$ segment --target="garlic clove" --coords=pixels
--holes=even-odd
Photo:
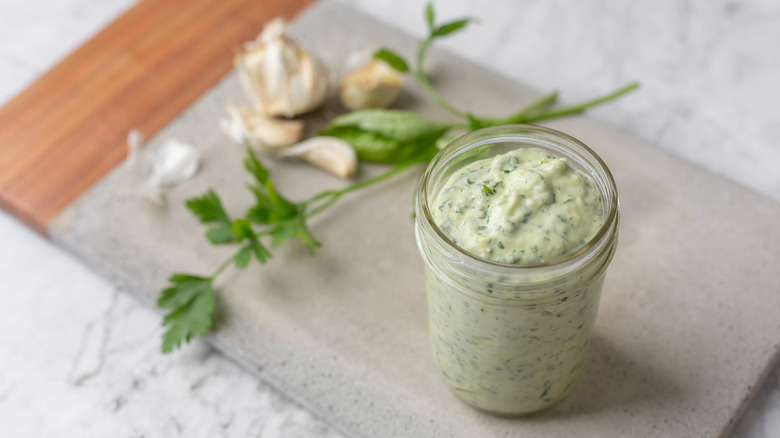
[[[245,44],[242,51],[234,57],[234,63],[242,86],[253,102],[257,111],[265,116],[282,116],[290,118],[309,111],[319,106],[325,100],[329,86],[329,75],[323,64],[298,45],[286,35],[286,25],[283,19],[277,18],[267,24],[259,36],[253,41]]]
[[[135,194],[150,201],[155,204],[162,205],[165,201],[164,189],[182,182],[192,177],[197,172],[200,162],[200,156],[197,150],[192,146],[172,138],[162,144],[151,147],[146,147],[140,134],[137,130],[131,130],[127,137],[128,154],[123,167],[125,174],[130,178],[126,181],[132,188]]]
[[[199,154],[193,146],[174,139],[170,139],[158,147],[150,150],[149,149],[147,157],[151,166],[151,178],[162,186],[173,186],[189,179],[196,173],[199,167]]]
[[[347,142],[334,137],[316,136],[288,148],[283,151],[281,156],[286,157],[296,157],[301,158],[319,167],[344,179],[351,179],[355,175],[357,167],[357,157],[354,149]]]
[[[367,64],[348,73],[341,81],[339,85],[339,96],[342,103],[346,108],[353,110],[388,107],[394,103],[398,96],[404,79],[402,74],[391,67],[382,60],[370,59]]]
[[[275,154],[299,140],[303,134],[304,124],[303,120],[293,120],[269,118],[249,108],[229,106],[226,110],[230,116],[230,122],[223,122],[222,127],[231,138],[240,143],[246,142],[255,149]]]

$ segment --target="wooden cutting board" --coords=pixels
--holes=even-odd
[[[278,248],[269,264],[226,274],[218,289],[219,328],[210,341],[245,366],[350,435],[366,437],[657,437],[718,436],[726,432],[776,357],[780,346],[780,275],[775,266],[780,257],[780,205],[678,159],[616,129],[582,116],[551,124],[591,145],[604,159],[615,176],[621,199],[622,222],[617,253],[607,275],[589,363],[582,379],[568,398],[552,409],[531,418],[510,420],[484,415],[459,402],[440,379],[429,350],[423,270],[412,235],[411,197],[419,169],[347,198],[311,222],[312,230],[324,245],[313,258],[299,244]],[[158,134],[150,148],[172,137],[193,144],[203,153],[203,165],[196,178],[170,190],[166,207],[155,207],[138,198],[122,171],[111,172],[51,221],[48,229],[53,239],[124,289],[152,304],[173,270],[209,275],[231,251],[212,247],[201,238],[204,228],[182,207],[183,201],[212,187],[222,194],[229,212],[241,214],[251,200],[242,166],[243,150],[227,141],[216,123],[225,116],[224,105],[244,100],[234,75],[230,75]],[[382,43],[408,55],[414,52],[414,40],[336,3],[324,0],[296,19],[292,35],[336,68],[349,52]],[[504,114],[536,98],[539,93],[442,52],[434,51],[428,67],[437,87],[460,106],[482,114]],[[267,159],[278,188],[294,199],[344,183],[304,165]],[[446,117],[413,86],[408,86],[399,105],[436,119]],[[378,169],[362,167],[361,178]]]
[[[76,197],[95,183],[125,156],[127,133],[135,127],[148,139],[210,88],[232,68],[232,52],[243,42],[254,39],[266,21],[279,15],[289,19],[314,0],[142,0],[136,5],[0,109],[0,206],[39,232],[44,233],[47,223]]]

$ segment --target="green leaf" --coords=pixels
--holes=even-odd
[[[269,175],[270,173],[267,168],[265,168],[251,148],[247,148],[247,157],[244,162],[245,168],[253,175],[255,179],[259,184],[264,185],[268,182]]]
[[[252,249],[257,259],[260,263],[265,263],[271,256],[270,252],[258,241],[252,245]]]
[[[272,224],[284,221],[300,213],[297,205],[289,201],[278,192],[272,182],[268,180],[261,186],[250,185],[250,189],[256,197],[256,205],[250,208],[246,216],[248,220],[255,223],[268,224]]]
[[[443,135],[436,140],[435,145],[437,150],[441,150],[457,138],[458,137],[450,136],[445,136]]]
[[[452,127],[447,124],[431,121],[413,112],[393,109],[371,109],[367,110],[354,111],[338,117],[333,120],[330,127],[337,127],[350,126],[359,128],[363,131],[374,133],[386,138],[400,142],[408,141],[438,133],[442,133]]]
[[[382,163],[390,163],[394,161],[394,155],[401,145],[398,141],[387,138],[379,134],[365,131],[357,127],[351,126],[339,126],[330,128],[329,130],[322,133],[322,135],[337,137],[349,143],[355,150],[359,159],[363,161]]]
[[[169,326],[163,336],[162,345],[162,352],[167,353],[181,345],[182,340],[189,342],[193,337],[207,333],[212,324],[212,315],[214,304],[214,293],[210,278],[201,277],[183,274],[175,274],[169,280],[171,286],[163,291],[158,301],[158,307],[173,309],[164,317],[163,326]]]
[[[163,290],[160,295],[157,302],[158,307],[163,308],[176,308],[186,304],[205,289],[210,283],[210,279],[202,277],[183,274],[175,274],[169,278],[171,286]]]
[[[430,33],[433,33],[434,29],[435,15],[433,4],[430,2],[426,5],[425,16],[426,20]]]
[[[393,68],[398,71],[404,73],[408,73],[410,69],[409,68],[408,64],[401,56],[390,50],[385,48],[381,48],[373,54],[374,58],[385,62]]]
[[[437,150],[436,145],[438,139],[444,132],[436,132],[431,135],[422,137],[405,142],[401,142],[386,138],[378,134],[364,131],[359,128],[346,126],[347,127],[336,127],[322,134],[337,137],[347,142],[355,149],[359,159],[363,161],[385,164],[399,164],[422,154],[432,157]]]
[[[468,119],[469,123],[469,129],[472,130],[477,130],[485,127],[489,125],[483,120],[478,118],[471,114],[467,114]]]
[[[435,141],[450,129],[451,125],[430,121],[410,111],[379,109],[372,109],[352,112],[336,118],[332,122],[329,128],[320,134],[341,138],[351,144],[361,160],[387,164],[397,164],[423,153],[428,154],[435,146]]]
[[[268,192],[268,197],[272,206],[269,217],[268,222],[270,224],[281,222],[286,220],[299,214],[298,207],[293,203],[289,201],[276,191],[275,187],[271,181],[266,181],[265,186]]]
[[[270,252],[263,246],[249,221],[245,219],[238,219],[233,223],[232,232],[236,237],[237,243],[246,240],[250,241],[247,245],[241,249],[235,260],[237,267],[242,268],[246,267],[251,259],[253,252],[260,263],[265,263],[271,256]]]
[[[218,196],[213,190],[210,190],[200,197],[190,199],[186,201],[186,205],[194,215],[195,215],[204,223],[218,222],[219,223],[230,224],[230,220],[224,209]]]
[[[276,248],[291,238],[296,238],[302,243],[308,247],[309,252],[313,255],[314,248],[321,246],[321,243],[315,239],[304,222],[303,218],[299,218],[301,219],[292,221],[279,225],[271,231],[271,245]]]
[[[218,225],[220,226],[213,227],[207,230],[205,234],[207,239],[213,244],[215,245],[231,243],[235,243],[235,237],[231,230],[230,226],[224,225]]]
[[[252,255],[253,251],[252,248],[252,244],[250,243],[241,248],[234,258],[235,264],[237,268],[242,269],[246,268],[251,260]]]
[[[396,156],[401,159],[390,164],[398,164],[409,160],[418,161],[429,161],[439,150],[437,146],[438,140],[445,133],[441,132],[428,136],[416,139],[412,141],[401,144]]]
[[[466,18],[446,23],[440,26],[434,30],[431,36],[434,38],[446,36],[462,29],[473,20],[469,18]]]
[[[270,209],[267,207],[259,205],[255,205],[246,213],[246,218],[252,222],[262,224],[267,223],[270,217]]]
[[[246,239],[252,239],[257,237],[249,221],[245,219],[238,219],[233,222],[231,228],[231,232],[235,236],[235,240],[238,244]]]
[[[487,196],[493,195],[496,192],[488,186],[484,184],[482,186],[482,192]]]
[[[255,196],[256,204],[250,208],[245,217],[251,222],[264,224],[268,223],[273,206],[270,199],[266,193],[265,186],[259,187],[252,185],[248,186]]]

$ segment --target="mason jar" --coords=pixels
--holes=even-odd
[[[431,343],[435,360],[445,381],[460,398],[478,409],[499,415],[512,416],[526,415],[546,408],[561,400],[572,388],[583,370],[594,325],[606,269],[616,250],[619,217],[617,191],[613,177],[604,162],[588,146],[563,133],[539,126],[510,125],[481,129],[462,136],[447,146],[430,162],[419,181],[415,201],[417,243],[425,265]],[[508,264],[481,258],[458,247],[441,231],[432,218],[431,206],[445,183],[458,170],[472,162],[508,152],[518,148],[544,149],[567,159],[569,165],[591,177],[595,182],[601,195],[603,224],[592,239],[564,259],[534,264]]]

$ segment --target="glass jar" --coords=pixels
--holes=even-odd
[[[613,177],[603,161],[587,146],[566,134],[538,126],[509,125],[482,129],[462,136],[441,150],[424,171],[417,187],[415,203],[417,243],[425,264],[431,341],[435,360],[446,382],[460,398],[478,409],[500,415],[515,416],[533,413],[555,404],[571,390],[583,369],[595,320],[605,272],[615,252],[618,232],[618,197]],[[495,262],[473,255],[455,245],[437,226],[432,218],[430,207],[443,185],[454,173],[467,164],[516,149],[529,147],[545,149],[568,160],[569,165],[592,177],[600,191],[603,204],[604,224],[590,241],[566,258],[549,263],[519,265]]]

